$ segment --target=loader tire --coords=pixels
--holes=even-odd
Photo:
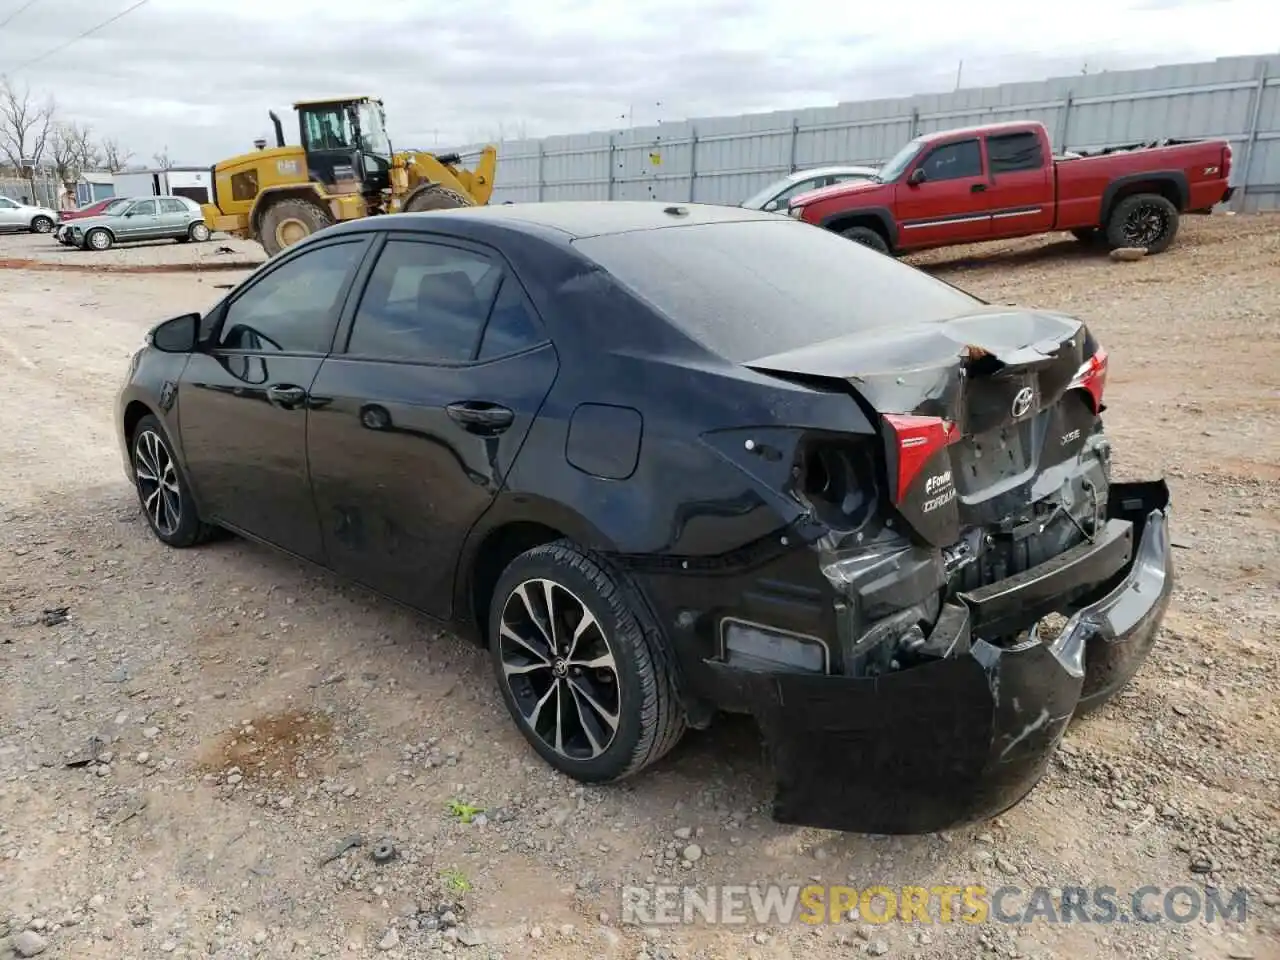
[[[282,250],[331,225],[334,220],[323,207],[314,202],[302,199],[285,199],[272,204],[266,211],[261,220],[259,233],[262,245],[270,258]]]
[[[466,195],[437,184],[417,188],[406,200],[403,208],[404,212],[415,212],[475,206],[474,202]]]

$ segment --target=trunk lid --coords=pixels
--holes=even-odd
[[[1086,377],[1096,346],[1082,321],[1058,314],[991,307],[948,320],[885,328],[820,343],[746,363],[749,368],[775,375],[844,382],[881,425],[889,499],[920,536],[940,546],[955,543],[964,527],[998,522],[1027,505],[1032,486],[1042,473],[1076,454],[1087,439],[1101,393],[1101,383],[1091,384]],[[1105,375],[1104,353],[1097,351],[1100,375]]]

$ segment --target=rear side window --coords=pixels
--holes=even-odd
[[[937,148],[928,155],[921,165],[925,171],[928,181],[941,181],[982,175],[981,153],[978,141],[974,139],[948,144]]]
[[[1043,165],[1041,141],[1036,134],[1029,132],[987,137],[987,144],[989,165],[993,174],[1040,169]]]
[[[387,243],[371,275],[358,308],[347,348],[348,354],[377,359],[454,363],[472,360],[485,322],[502,276],[502,268],[487,256],[472,250],[431,242],[392,239]]]
[[[187,213],[189,208],[181,201],[176,199],[162,199],[159,201],[161,208],[161,212],[165,214],[183,214]]]
[[[663,314],[681,331],[732,362],[747,362],[812,344],[879,328],[951,318],[972,310],[983,302],[922,272],[828,231],[784,218],[765,220],[701,224],[581,238],[573,245]]]
[[[478,360],[487,360],[519,352],[541,343],[546,339],[529,309],[517,283],[509,276],[502,283],[485,327]]]

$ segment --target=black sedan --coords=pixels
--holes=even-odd
[[[328,228],[269,261],[207,313],[179,316],[155,327],[131,363],[115,414],[126,470],[155,536],[174,547],[191,547],[223,528],[302,557],[439,619],[488,646],[501,692],[518,726],[545,761],[581,781],[613,781],[640,771],[723,710],[756,716],[775,765],[777,820],[845,830],[916,833],[994,815],[1034,787],[1071,718],[1106,700],[1132,677],[1152,645],[1173,584],[1164,482],[1112,483],[1109,444],[1101,429],[1107,353],[1080,320],[992,305],[890,258],[788,217],[718,206],[580,202],[515,205],[375,217]]]

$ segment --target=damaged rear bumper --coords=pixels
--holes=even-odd
[[[788,672],[759,672],[708,662],[725,693],[751,706],[772,756],[777,783],[773,817],[780,822],[832,829],[895,834],[929,832],[997,815],[1023,798],[1039,782],[1072,716],[1104,702],[1133,676],[1151,649],[1173,587],[1167,486],[1160,481],[1112,485],[1106,526],[1091,543],[1015,577],[960,596],[944,606],[931,638],[940,648],[963,652],[909,668],[868,678]],[[1053,600],[1083,586],[1094,586],[1056,637],[1041,636],[1038,619],[1056,607]],[[1022,616],[1030,630],[1014,645],[998,646],[981,638],[994,623],[1005,630]]]

